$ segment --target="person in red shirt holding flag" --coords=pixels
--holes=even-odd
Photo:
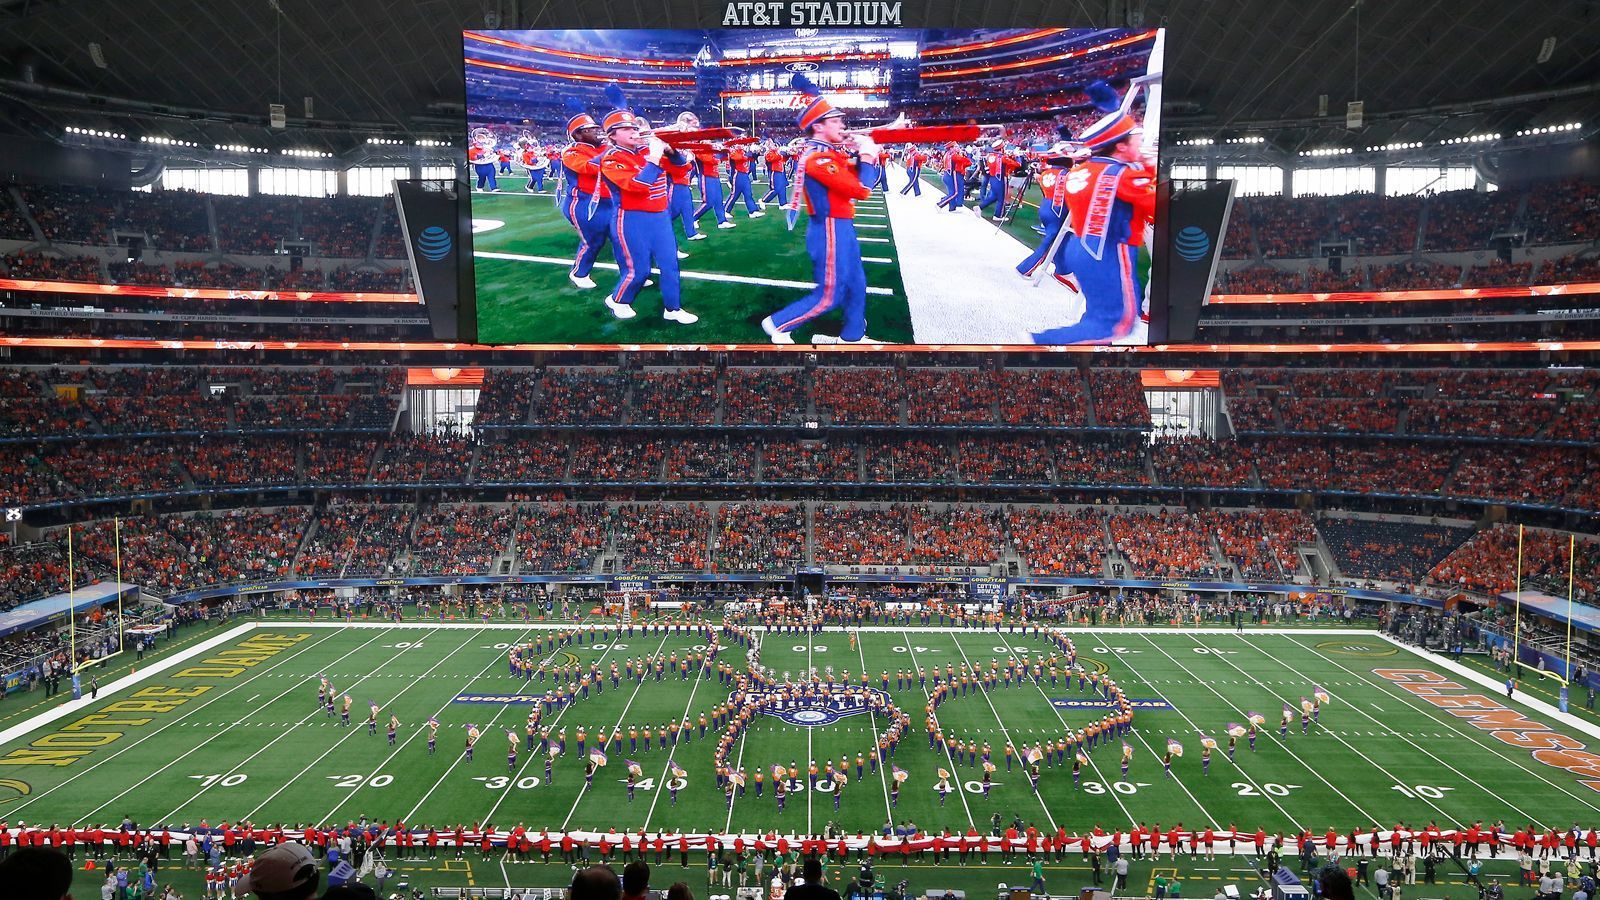
[[[797,160],[795,192],[787,213],[791,229],[803,201],[808,217],[806,248],[811,258],[816,289],[761,321],[761,326],[775,344],[794,344],[790,331],[837,308],[843,312],[843,325],[839,336],[814,335],[814,343],[866,343],[866,278],[854,222],[854,201],[867,198],[878,178],[880,149],[867,135],[846,136],[844,112],[833,107],[804,73],[794,73],[793,86],[811,98],[797,120],[806,137]]]
[[[734,146],[728,153],[728,158],[732,183],[732,190],[726,202],[725,212],[731,215],[738,201],[743,199],[749,219],[764,217],[762,206],[757,203],[753,193],[751,175],[754,157],[745,151],[742,146]]]
[[[1144,240],[1145,226],[1154,214],[1156,173],[1141,160],[1141,127],[1128,115],[1119,111],[1106,116],[1080,133],[1078,141],[1097,154],[1067,174],[1067,202],[1072,233],[1066,245],[1070,271],[1076,276],[1085,299],[1085,310],[1078,323],[1034,333],[1035,344],[1106,344],[1129,335],[1138,321],[1145,288],[1137,267],[1138,251]]]
[[[683,157],[655,135],[645,138],[633,113],[620,105],[605,116],[601,126],[614,145],[601,156],[601,174],[618,197],[612,229],[616,244],[621,277],[614,295],[606,298],[605,305],[617,319],[631,319],[637,314],[632,305],[654,265],[659,269],[665,320],[689,326],[699,318],[681,307],[677,249],[667,208],[670,192],[669,178],[662,166],[664,162],[683,163]],[[622,99],[620,90],[612,91],[613,85],[606,90],[614,100]]]

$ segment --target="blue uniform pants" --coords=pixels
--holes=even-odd
[[[964,199],[965,187],[964,180],[959,174],[948,170],[944,175],[946,194],[938,203],[939,206],[953,210],[964,206]]]
[[[789,184],[786,174],[781,170],[771,172],[771,186],[766,195],[761,198],[763,203],[777,202],[781,205],[788,203]]]
[[[702,174],[700,178],[702,201],[700,205],[694,209],[693,217],[697,220],[710,211],[714,212],[719,224],[727,221],[726,212],[723,196],[723,188],[719,177],[708,177]]]
[[[528,179],[526,190],[531,191],[543,191],[545,175],[548,170],[544,168],[538,169],[527,169]]]
[[[1040,219],[1045,232],[1035,250],[1021,263],[1016,268],[1021,275],[1030,276],[1036,272],[1039,265],[1043,263],[1051,245],[1064,224],[1062,210],[1049,200],[1045,200],[1040,207]],[[1068,250],[1074,238],[1069,234],[1057,249],[1053,262],[1056,274],[1065,275],[1072,271],[1068,262]]]
[[[1047,330],[1034,335],[1035,344],[1103,343],[1129,335],[1138,319],[1144,288],[1137,268],[1138,247],[1122,242],[1107,243],[1102,260],[1091,257],[1078,238],[1070,240],[1067,259],[1081,286],[1086,304],[1084,316],[1074,325]]]
[[[698,234],[695,221],[692,186],[685,184],[681,184],[674,182],[671,187],[668,211],[670,218],[681,223],[685,238],[692,238]]]
[[[481,190],[498,190],[497,176],[495,170],[495,165],[492,161],[485,163],[474,163],[473,168],[476,175],[476,189]]]
[[[653,266],[660,270],[660,286],[665,310],[680,310],[680,286],[677,248],[668,212],[625,210],[618,206],[615,211],[613,228],[620,271],[619,285],[613,296],[614,302],[631,305],[648,277]]]
[[[743,199],[747,213],[754,213],[760,209],[754,197],[750,173],[736,172],[732,174],[732,190],[726,202],[725,210],[731,213],[738,202]]]
[[[613,201],[608,201],[596,208],[593,203],[593,196],[573,188],[567,192],[567,200],[563,207],[563,214],[579,233],[580,241],[571,275],[580,278],[588,276],[598,255],[611,237],[611,225],[613,217]]]
[[[920,196],[920,185],[921,167],[917,166],[909,169],[908,173],[910,178],[906,187],[901,190],[900,194],[914,193],[915,196]]]
[[[999,176],[985,175],[983,179],[983,185],[979,201],[979,210],[986,210],[991,205],[996,205],[996,214],[1002,213],[1005,193],[1003,178]]]
[[[819,287],[771,316],[778,331],[788,332],[811,320],[838,309],[844,314],[840,338],[849,341],[861,340],[865,332],[866,279],[853,219],[810,216],[806,238],[807,251],[813,262],[813,277]]]

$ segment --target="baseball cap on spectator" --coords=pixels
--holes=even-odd
[[[42,847],[20,847],[0,862],[0,883],[8,886],[7,896],[16,900],[71,900],[70,890],[73,874],[72,864],[65,855],[58,850]]]
[[[235,896],[242,897],[252,893],[263,900],[299,900],[316,896],[320,883],[321,876],[316,858],[302,843],[288,842],[274,847],[257,857],[251,865],[249,872],[237,882],[234,890]]]

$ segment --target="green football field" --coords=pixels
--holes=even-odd
[[[482,822],[556,829],[815,832],[832,820],[855,832],[909,819],[924,829],[986,827],[994,814],[1073,831],[1140,822],[1281,830],[1483,820],[1560,826],[1594,822],[1600,799],[1583,747],[1590,738],[1516,702],[1496,712],[1504,693],[1476,686],[1366,632],[1210,633],[1110,631],[1073,634],[1083,663],[1109,672],[1135,702],[1134,757],[1126,779],[1118,772],[1119,747],[1099,748],[1077,787],[1066,767],[1044,767],[1038,796],[1002,765],[986,798],[976,770],[934,754],[921,727],[926,695],[916,684],[888,692],[913,723],[892,762],[910,774],[893,809],[885,772],[855,778],[853,759],[871,747],[884,720],[857,716],[813,728],[763,718],[733,750],[747,771],[849,758],[851,780],[839,794],[799,789],[780,814],[769,790],[758,799],[752,787],[729,808],[713,780],[711,740],[615,755],[586,791],[575,747],[553,763],[554,781],[544,779],[543,756],[519,750],[516,769],[507,770],[505,728],[520,728],[530,695],[544,690],[508,675],[504,647],[531,631],[510,625],[309,627],[279,621],[257,628],[43,725],[24,722],[0,748],[0,818],[63,823],[163,822],[342,822],[359,817],[435,825]],[[863,632],[854,651],[844,632],[766,637],[761,660],[779,672],[809,669],[876,673],[1044,653],[1041,640],[992,633],[912,629]],[[943,729],[999,746],[1056,737],[1089,717],[1077,686],[1024,683],[947,701],[937,711]],[[670,678],[605,690],[546,719],[573,743],[578,729],[645,727],[708,710],[728,696],[715,680]],[[1283,705],[1310,695],[1317,684],[1333,696],[1309,735],[1263,730],[1254,753],[1241,740],[1235,765],[1220,750],[1206,775],[1200,763],[1200,733],[1226,740],[1224,728],[1254,710],[1275,723]],[[561,650],[554,661],[610,661],[691,649],[703,639],[681,634]],[[351,728],[342,728],[315,706],[319,675],[355,698]],[[370,701],[402,721],[395,747],[361,727]],[[941,807],[934,786],[938,767],[952,768],[961,787]],[[625,794],[623,763],[631,757],[645,773],[631,803]],[[437,755],[427,755],[423,724],[431,714],[442,722]],[[665,788],[669,757],[686,772],[675,804]],[[471,764],[461,754],[468,722],[485,731]],[[1170,737],[1185,746],[1166,778],[1160,758]]]
[[[690,256],[680,261],[683,307],[701,317],[698,323],[686,326],[663,320],[658,287],[644,288],[635,304],[637,317],[619,321],[603,305],[604,296],[617,285],[618,275],[612,247],[602,249],[592,276],[598,286],[581,291],[566,277],[577,248],[578,236],[556,208],[553,194],[527,194],[523,177],[501,177],[501,192],[472,194],[479,339],[491,343],[769,343],[759,324],[763,318],[804,295],[813,286],[811,261],[805,250],[805,217],[789,232],[782,209],[770,203],[763,218],[747,219],[742,203],[729,218],[738,227],[723,230],[710,211],[696,223],[706,239],[689,243],[678,230],[679,247]],[[886,261],[865,265],[869,289],[868,304],[869,336],[886,342],[912,342],[910,314],[891,230],[884,219],[860,230],[863,257]],[[807,343],[813,333],[838,335],[840,316],[835,312],[794,333],[798,342]],[[885,214],[880,195],[857,205],[862,213]],[[753,188],[758,199],[768,188],[759,182]],[[487,257],[484,253],[505,254],[512,258]]]

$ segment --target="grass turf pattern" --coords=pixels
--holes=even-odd
[[[1171,704],[1136,710],[1132,771],[1122,779],[1115,746],[1094,752],[1077,789],[1067,767],[1044,767],[1037,797],[1020,771],[996,771],[990,797],[967,789],[952,793],[941,808],[934,787],[941,766],[975,789],[979,771],[930,751],[921,724],[926,693],[894,684],[895,671],[1044,652],[1038,639],[969,631],[865,631],[853,650],[844,631],[766,636],[761,659],[779,672],[808,669],[891,674],[890,695],[914,721],[892,762],[911,774],[891,809],[886,771],[855,779],[854,756],[872,746],[883,720],[856,715],[827,726],[803,727],[764,717],[733,751],[747,769],[848,757],[850,777],[836,813],[830,792],[796,791],[780,816],[770,790],[757,799],[752,787],[729,808],[710,771],[713,741],[697,739],[674,750],[615,754],[587,792],[574,748],[554,763],[554,784],[544,780],[543,757],[519,747],[516,770],[507,770],[505,728],[520,728],[529,707],[517,702],[452,702],[458,697],[543,692],[507,674],[504,645],[523,636],[523,628],[305,628],[275,622],[230,644],[274,634],[284,648],[248,665],[210,665],[195,659],[0,747],[9,789],[0,813],[14,822],[102,823],[132,816],[137,822],[341,822],[361,816],[439,825],[481,822],[542,828],[808,832],[834,820],[850,831],[875,832],[889,818],[927,829],[985,827],[994,814],[1073,831],[1140,822],[1293,831],[1424,822],[1593,823],[1600,796],[1569,772],[1547,765],[1375,674],[1374,670],[1438,671],[1433,665],[1368,635],[1139,633],[1108,631],[1073,636],[1084,664],[1108,669],[1130,698]],[[1081,699],[1075,683],[1051,688],[1046,680],[952,699],[938,709],[943,728],[1001,746],[1055,737],[1085,720],[1089,710],[1054,706],[1050,699]],[[576,730],[653,725],[709,709],[727,697],[717,680],[622,682],[546,718],[574,742]],[[1218,752],[1207,777],[1201,774],[1199,732],[1225,739],[1224,727],[1256,710],[1275,723],[1284,701],[1295,705],[1319,683],[1334,697],[1309,735],[1264,729],[1252,754],[1241,740],[1236,766]],[[610,661],[689,649],[703,641],[692,635],[653,636],[560,650],[553,662]],[[321,675],[355,699],[348,730],[315,706]],[[625,758],[639,760],[649,781],[629,803],[622,782]],[[675,805],[663,789],[669,755],[688,773]],[[1186,750],[1167,779],[1159,762],[1168,737],[1182,741]],[[484,729],[473,763],[460,758],[468,721]],[[427,755],[423,724],[433,714],[442,722],[437,755]],[[55,752],[54,764],[15,765],[17,751]],[[383,731],[391,711],[403,722],[396,747],[388,747]],[[376,737],[363,726],[369,700],[381,706]],[[730,646],[725,659],[742,664],[742,651]],[[1511,702],[1534,722],[1548,720]]]

